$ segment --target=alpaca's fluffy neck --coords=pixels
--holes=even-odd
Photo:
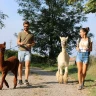
[[[2,68],[4,61],[4,55],[1,51],[0,53],[0,68]]]
[[[66,52],[66,47],[62,47],[62,52]]]

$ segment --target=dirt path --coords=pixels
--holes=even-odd
[[[77,82],[71,81],[73,80],[69,78],[69,80],[68,84],[58,84],[56,80],[55,73],[53,72],[49,72],[42,70],[38,68],[35,68],[31,69],[31,71],[29,79],[30,85],[31,86],[27,87],[24,85],[20,86],[22,87],[18,86],[17,85],[17,89],[12,89],[13,85],[13,74],[11,74],[9,73],[6,78],[6,80],[8,81],[10,88],[8,89],[4,84],[3,90],[0,90],[0,96],[88,96],[86,95],[86,91],[85,89],[81,90],[77,90]],[[23,79],[24,81],[24,77],[23,75]],[[0,79],[1,81],[1,76]]]

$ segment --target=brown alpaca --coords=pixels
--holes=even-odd
[[[14,87],[12,88],[16,88],[17,84],[17,77],[18,69],[19,61],[17,57],[13,56],[9,58],[6,60],[4,60],[4,54],[6,46],[6,45],[5,41],[3,44],[0,44],[0,70],[2,73],[2,77],[1,81],[0,90],[2,90],[3,86],[3,81],[7,87],[8,89],[9,87],[9,86],[6,80],[5,81],[6,74],[7,76],[8,71],[10,71],[15,75],[14,79],[13,83],[14,81]]]

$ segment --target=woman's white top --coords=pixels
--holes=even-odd
[[[89,47],[89,43],[90,42],[92,42],[91,38],[90,40],[88,43],[88,40],[83,40],[81,39],[79,43],[79,38],[77,41],[79,44],[78,43],[80,51],[82,52],[86,52],[87,51]]]

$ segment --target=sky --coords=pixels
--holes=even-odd
[[[14,46],[17,46],[16,41],[17,40],[15,36],[14,37],[14,33],[18,33],[17,34],[21,31],[22,28],[23,30],[23,24],[22,26],[23,22],[22,18],[24,18],[18,14],[17,11],[19,7],[16,1],[17,0],[0,0],[0,11],[4,12],[3,13],[8,15],[8,19],[7,17],[5,21],[4,19],[3,21],[5,25],[5,27],[1,29],[0,30],[0,43],[6,42],[6,49],[9,49],[10,47],[17,50],[18,48]],[[90,28],[90,32],[94,34],[93,42],[93,51],[93,52],[91,53],[96,54],[95,52],[96,46],[95,48],[96,44],[95,42],[94,44],[95,41],[96,42],[96,14],[90,14],[86,15],[88,17],[87,21],[82,23],[82,27],[88,27]],[[73,52],[72,56],[75,56],[76,55],[76,51],[74,49]]]
[[[5,27],[1,29],[0,30],[0,43],[3,43],[5,40],[6,44],[6,49],[9,49],[10,48],[10,44],[11,45],[11,49],[12,48],[17,45],[16,42],[16,36],[15,38],[14,33],[16,33],[20,32],[23,27],[22,25],[23,21],[22,20],[22,16],[21,16],[17,13],[17,9],[19,8],[17,3],[16,0],[0,0],[0,11],[4,12],[3,13],[8,15],[8,19],[7,17],[6,20],[3,20],[5,25]],[[11,41],[11,44],[10,43]]]

